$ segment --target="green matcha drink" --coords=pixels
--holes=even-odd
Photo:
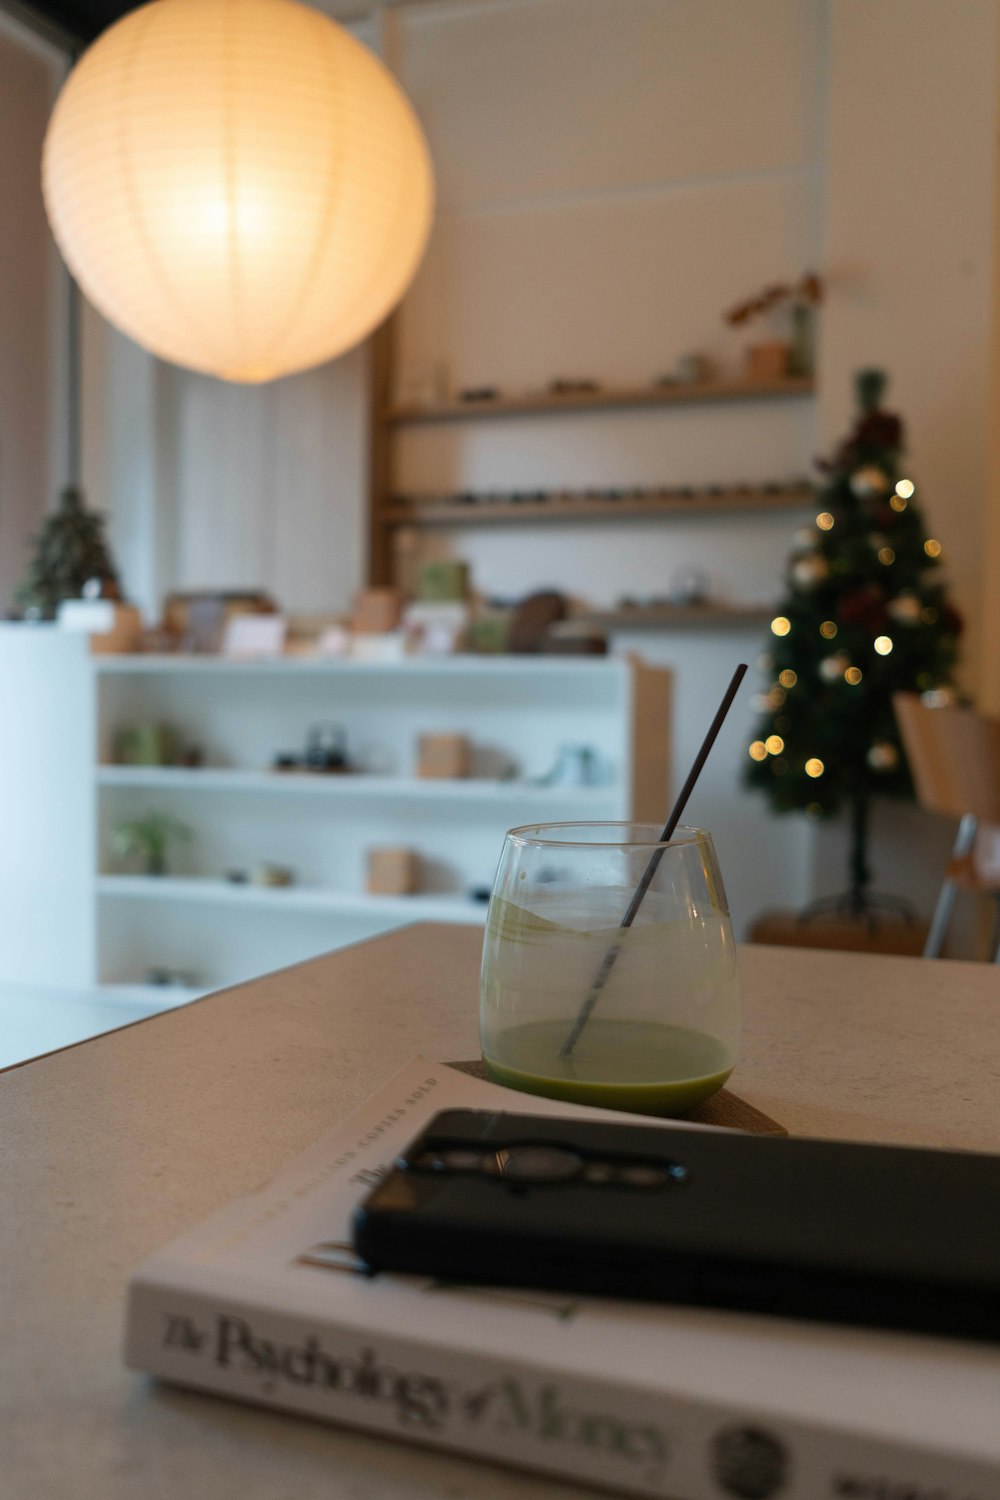
[[[683,1112],[718,1090],[729,1077],[733,1063],[725,1045],[707,1033],[658,1023],[592,1018],[569,1059],[558,1056],[573,1018],[528,1023],[502,1031],[496,1039],[494,1056],[483,1053],[487,1071],[496,1082],[525,1092],[633,1112],[668,1115]]]
[[[486,928],[481,989],[482,1057],[494,1081],[525,1092],[642,1113],[670,1115],[683,1112],[721,1088],[737,1060],[740,1023],[739,987],[731,928],[714,861],[692,840],[670,868],[671,848],[633,926],[623,931],[617,925],[632,893],[628,880],[608,886],[561,883],[557,865],[544,883],[522,876],[523,855],[502,862]],[[560,1054],[611,945],[618,945],[618,956],[582,1033],[567,1057]]]

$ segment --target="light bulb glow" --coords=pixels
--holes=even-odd
[[[879,549],[878,554],[877,553],[879,562],[886,566],[892,565],[895,561],[896,553],[891,547],[886,546]]]
[[[850,685],[857,685],[862,681],[863,675],[862,670],[855,666],[851,666],[845,671],[844,675],[846,682]]]
[[[883,635],[875,639],[874,646],[875,651],[880,655],[885,656],[891,653],[893,649],[893,642],[890,637]]]
[[[791,629],[790,621],[785,616],[779,616],[774,618],[771,622],[770,628],[773,634],[780,637],[788,635]]]
[[[796,672],[791,669],[784,669],[779,675],[779,681],[784,688],[791,688],[795,686],[798,680]]]
[[[43,186],[49,219],[62,255],[91,302],[115,326],[162,359],[238,382],[258,382],[323,363],[363,340],[399,300],[417,269],[430,228],[434,184],[427,144],[409,102],[384,65],[349,33],[312,7],[285,0],[155,0],[111,26],[83,56],[65,83],[51,118],[43,154]]]
[[[807,775],[811,778],[815,779],[823,775],[825,768],[824,763],[819,758],[811,758],[806,761],[804,769]]]
[[[767,748],[763,740],[756,740],[749,747],[749,756],[756,761],[764,761],[767,757]]]
[[[831,530],[835,523],[833,515],[828,512],[822,512],[816,516],[816,523],[819,528],[825,531]]]
[[[819,632],[823,638],[829,640],[835,638],[837,634],[837,626],[835,622],[828,620],[821,623],[819,628]]]
[[[915,485],[911,480],[904,478],[898,481],[895,487],[895,495],[905,501],[913,496],[915,490]]]
[[[890,499],[890,506],[894,512],[901,513],[907,509],[907,501],[896,493]]]
[[[767,738],[765,742],[765,747],[768,753],[772,755],[780,755],[784,749],[784,741],[781,736],[774,734]]]
[[[927,557],[936,558],[940,556],[942,549],[940,542],[932,538],[924,542],[924,550]]]

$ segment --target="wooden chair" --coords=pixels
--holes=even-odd
[[[926,705],[917,694],[896,694],[893,705],[921,807],[959,819],[958,833],[924,947],[923,957],[939,957],[959,890],[993,896],[998,903],[993,942],[993,962],[1000,962],[1000,880],[982,875],[976,865],[975,846],[980,824],[1000,824],[1000,724],[967,707]]]

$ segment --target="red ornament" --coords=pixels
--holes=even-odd
[[[877,634],[884,629],[888,619],[883,591],[876,585],[867,584],[844,596],[837,606],[837,617],[841,624],[856,624]]]

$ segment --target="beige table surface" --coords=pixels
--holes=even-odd
[[[480,934],[469,927],[415,927],[220,994],[0,1074],[0,1500],[474,1500],[570,1496],[575,1488],[156,1385],[123,1369],[119,1354],[125,1281],[142,1257],[231,1197],[259,1186],[283,1160],[312,1142],[418,1051],[439,1060],[477,1055],[476,987]],[[798,1133],[1000,1150],[1000,970],[972,964],[750,947],[740,950],[747,1022],[744,1055],[733,1081],[736,1091]]]

